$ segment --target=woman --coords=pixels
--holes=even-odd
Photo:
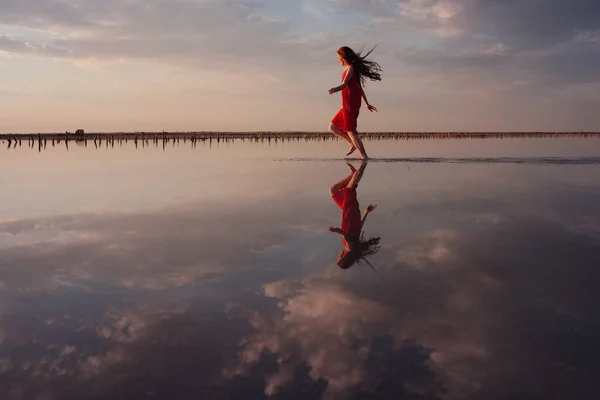
[[[337,265],[343,269],[348,269],[355,263],[363,260],[374,269],[372,265],[367,261],[365,257],[376,253],[380,248],[379,244],[380,238],[375,236],[365,241],[362,231],[367,215],[376,209],[376,205],[369,204],[361,218],[359,204],[357,198],[356,189],[366,167],[366,163],[364,161],[357,171],[352,165],[348,164],[351,172],[347,177],[331,186],[329,191],[333,201],[339,206],[342,211],[342,221],[341,228],[330,227],[329,231],[337,233],[341,235],[344,249],[339,252],[337,261]]]
[[[329,89],[329,95],[342,90],[342,107],[331,121],[329,128],[331,132],[350,143],[351,147],[346,156],[358,149],[362,159],[368,159],[364,146],[357,132],[357,121],[362,99],[370,111],[378,111],[375,107],[368,102],[366,95],[362,87],[366,77],[372,80],[381,80],[380,72],[381,68],[378,63],[365,59],[373,50],[373,49],[364,56],[359,53],[355,53],[351,48],[344,46],[337,50],[338,61],[342,66],[346,67],[342,75],[342,84],[336,87]]]

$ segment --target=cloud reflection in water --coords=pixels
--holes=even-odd
[[[341,242],[325,228],[340,215],[329,199],[324,178],[318,196],[293,200],[287,197],[241,207],[223,205],[210,209],[191,206],[137,213],[76,214],[0,223],[0,395],[3,399],[40,398],[229,398],[233,399],[276,398],[441,398],[590,398],[597,393],[598,323],[597,267],[600,263],[600,239],[591,228],[599,226],[600,213],[588,203],[598,197],[594,186],[579,185],[577,190],[561,190],[547,181],[515,181],[494,192],[480,178],[459,191],[422,192],[422,198],[399,198],[394,185],[376,184],[382,169],[396,167],[372,165],[361,186],[360,199],[380,204],[366,228],[384,239],[381,250],[372,257],[378,272],[356,268],[341,271],[335,264],[335,253]],[[524,168],[534,177],[540,172]]]

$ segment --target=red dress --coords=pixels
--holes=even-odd
[[[342,107],[334,117],[331,122],[345,132],[352,131],[356,131],[359,112],[361,106],[362,92],[358,75],[356,71],[346,87],[342,88]],[[348,69],[346,69],[342,75],[342,83],[346,76]]]
[[[349,236],[355,240],[357,240],[360,236],[362,225],[362,219],[357,198],[356,189],[350,188],[344,188],[332,194],[332,199],[342,210],[342,219],[341,230],[345,232]],[[342,242],[346,249],[350,250],[349,246],[344,237],[342,235]]]

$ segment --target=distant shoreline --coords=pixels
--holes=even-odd
[[[175,131],[171,132],[92,132],[78,135],[74,133],[8,133],[0,134],[0,140],[5,141],[40,140],[64,140],[71,141],[90,140],[94,141],[151,140],[155,141],[186,140],[198,141],[211,140],[270,140],[307,139],[319,140],[336,139],[330,132],[315,132],[293,131],[279,132],[273,131],[239,132],[179,132]],[[600,132],[362,132],[358,135],[367,139],[427,139],[431,138],[442,139],[480,139],[503,138],[547,138],[570,137],[600,137]]]

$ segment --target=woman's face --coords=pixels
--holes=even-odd
[[[338,53],[337,55],[339,64],[343,66],[347,66],[348,64],[344,58]]]

